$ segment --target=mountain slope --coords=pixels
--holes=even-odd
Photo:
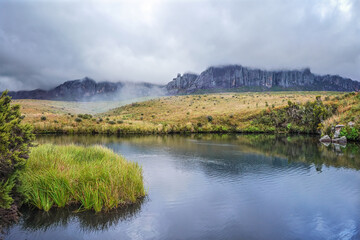
[[[294,70],[270,71],[249,68],[238,65],[227,65],[229,66],[212,67],[208,68],[199,75],[190,73],[187,73],[181,76],[180,74],[165,86],[167,90],[170,94],[183,94],[194,93],[204,91],[229,91],[239,90],[254,91],[289,90],[324,91],[360,91],[360,82],[354,81],[348,78],[343,78],[336,75],[329,75],[321,76],[311,73],[310,69]]]
[[[25,91],[9,92],[9,94],[14,99],[36,99],[51,100],[74,101],[85,101],[108,100],[123,100],[132,98],[136,98],[148,96],[153,96],[164,95],[163,86],[147,83],[139,83],[119,82],[115,83],[111,82],[96,82],[92,79],[85,77],[84,79],[68,81],[48,91],[39,89],[30,91]]]

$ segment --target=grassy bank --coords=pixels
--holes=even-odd
[[[103,113],[90,115],[68,109],[56,111],[41,100],[21,100],[24,121],[33,125],[36,133],[92,134],[130,134],[134,133],[149,134],[159,134],[189,132],[272,132],[276,131],[275,127],[254,127],[253,119],[264,111],[271,111],[286,107],[289,101],[298,104],[304,104],[309,101],[314,101],[319,95],[325,104],[330,104],[336,101],[336,97],[343,94],[336,92],[270,92],[252,93],[231,93],[175,96],[163,97],[146,101],[138,102],[119,107]],[[88,103],[87,108],[88,110],[92,103]]]
[[[81,209],[92,209],[97,212],[114,208],[124,204],[133,203],[139,198],[145,195],[142,174],[142,169],[135,163],[128,162],[122,157],[116,154],[110,150],[100,146],[88,147],[83,147],[72,145],[63,146],[47,145],[40,145],[39,147],[33,148],[25,168],[20,172],[19,177],[20,184],[19,191],[25,198],[25,202],[38,208],[47,211],[52,207],[62,207],[73,204],[79,205]]]

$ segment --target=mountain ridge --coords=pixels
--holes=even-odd
[[[27,91],[10,91],[9,94],[13,99],[32,99],[51,100],[74,101],[85,101],[108,100],[124,100],[130,97],[134,98],[147,96],[164,95],[164,86],[155,84],[147,83],[116,82],[109,82],[105,81],[101,82],[97,82],[89,77],[84,77],[83,79],[69,80],[49,90],[38,89]]]
[[[81,79],[67,81],[49,90],[36,89],[29,91],[12,91],[8,94],[15,99],[33,99],[75,101],[118,100],[122,100],[140,97],[170,95],[213,92],[240,91],[277,91],[282,90],[311,91],[360,91],[360,82],[348,78],[344,78],[338,75],[321,75],[313,74],[308,67],[298,70],[263,70],[255,68],[244,67],[240,65],[223,65],[221,66],[211,66],[199,74],[191,73],[178,74],[177,77],[165,85],[161,85],[143,82],[142,83],[120,82],[98,82],[88,77]]]
[[[360,91],[360,83],[349,78],[344,78],[337,75],[318,75],[311,73],[310,68],[305,68],[298,70],[263,70],[255,68],[244,67],[240,65],[224,65],[222,66],[213,66],[208,68],[199,74],[190,73],[180,74],[166,85],[167,92],[171,94],[186,94],[199,92],[201,90],[234,90],[243,88],[249,90],[253,89],[259,91],[286,90],[326,91]]]

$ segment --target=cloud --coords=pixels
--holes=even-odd
[[[257,0],[223,1],[207,0],[197,1],[181,0],[90,1],[26,1],[0,0],[0,88],[20,89],[49,88],[70,79],[76,79],[88,76],[97,80],[147,82],[166,84],[179,72],[200,72],[210,65],[237,64],[268,69],[274,69],[311,67],[313,72],[321,74],[336,74],[360,80],[360,2],[355,0],[321,0],[317,1],[305,0]]]

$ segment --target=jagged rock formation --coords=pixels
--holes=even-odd
[[[119,82],[115,83],[111,82],[96,82],[92,79],[85,77],[84,79],[68,81],[48,91],[39,89],[30,91],[9,92],[9,94],[14,99],[38,99],[51,100],[74,101],[85,101],[108,100],[121,100],[134,98],[148,96],[153,96],[164,95],[164,91],[163,86],[147,83],[137,83]]]
[[[360,91],[360,82],[355,81],[335,75],[329,75],[321,76],[311,73],[309,68],[297,70],[268,71],[257,69],[253,69],[237,65],[228,65],[230,66],[211,67],[204,71],[200,75],[194,74],[184,74],[182,77],[180,74],[165,86],[169,94],[185,94],[206,91],[232,91],[236,90],[257,91],[280,90],[297,90],[320,91]]]
[[[227,65],[229,66],[211,67],[202,72],[200,75],[191,73],[180,74],[165,86],[147,83],[111,82],[98,82],[86,77],[80,80],[76,80],[68,81],[48,91],[39,89],[28,91],[8,92],[15,99],[36,99],[78,101],[115,100],[120,100],[148,96],[173,95],[206,92],[243,91],[273,91],[286,90],[329,91],[360,91],[360,83],[347,78],[343,78],[337,75],[329,75],[321,76],[311,73],[310,69],[294,70],[268,71],[244,67],[240,65]]]

